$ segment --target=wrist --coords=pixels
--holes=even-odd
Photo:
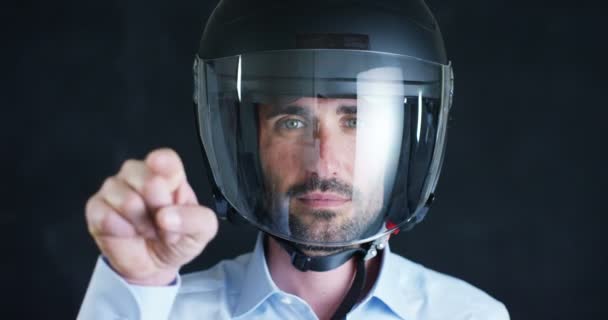
[[[114,271],[117,275],[130,284],[144,286],[170,286],[176,284],[178,275],[178,269],[164,270],[159,271],[153,274],[148,275],[136,276],[128,276],[117,270],[112,264],[107,257],[102,255],[102,259],[108,267]]]
[[[168,271],[162,271],[156,274],[150,276],[139,278],[131,278],[123,277],[129,284],[143,286],[168,286],[175,285],[177,282],[178,270],[170,270],[172,271],[166,270]]]

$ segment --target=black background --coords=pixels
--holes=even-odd
[[[459,277],[479,287],[505,303],[514,319],[608,319],[605,297],[607,269],[604,154],[607,116],[605,8],[602,4],[579,1],[524,1],[492,0],[454,1],[428,0],[441,26],[456,77],[456,94],[450,126],[446,161],[437,191],[439,198],[425,221],[411,232],[392,239],[393,250],[430,268]],[[126,158],[142,158],[154,147],[169,146],[178,151],[184,160],[190,181],[204,204],[210,202],[191,110],[191,65],[204,24],[216,1],[96,0],[64,1],[22,1],[2,11],[3,81],[1,132],[3,144],[2,220],[2,306],[0,318],[34,318],[74,319],[83,297],[98,253],[84,223],[84,204],[106,177],[115,173]],[[254,229],[222,224],[218,238],[185,271],[200,269],[253,248]]]

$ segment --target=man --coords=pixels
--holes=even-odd
[[[452,79],[436,24],[422,1],[314,1],[310,4],[291,1],[221,1],[207,25],[195,65],[195,101],[200,135],[217,203],[215,212],[199,205],[177,154],[169,149],[154,150],[142,161],[130,160],[87,202],[86,213],[89,230],[102,253],[79,314],[80,319],[274,319],[509,319],[504,305],[464,282],[432,271],[389,252],[387,240],[394,232],[411,228],[424,217],[432,201],[445,146],[445,125],[451,102]],[[222,262],[209,270],[181,277],[178,269],[201,252],[217,232],[217,216],[240,216],[261,230],[254,252]]]

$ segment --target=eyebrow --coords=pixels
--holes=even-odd
[[[271,110],[268,113],[265,118],[270,119],[280,115],[289,115],[308,116],[312,115],[309,109],[304,107],[296,105],[270,105]],[[336,111],[336,115],[346,114],[349,115],[357,115],[357,106],[349,105],[340,105]]]
[[[357,106],[349,105],[342,105],[336,110],[336,114],[338,115],[342,114],[355,115],[357,114]]]
[[[270,105],[271,110],[268,113],[265,118],[270,119],[275,117],[279,115],[297,115],[304,116],[312,114],[309,110],[301,106],[293,105]]]

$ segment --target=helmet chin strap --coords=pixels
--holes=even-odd
[[[363,255],[367,252],[363,247],[356,247],[343,249],[338,252],[323,256],[310,256],[304,253],[292,242],[273,236],[273,239],[279,243],[284,250],[288,253],[291,258],[292,265],[297,269],[304,272],[307,271],[311,271],[322,272],[331,270],[339,267],[356,255]]]
[[[347,314],[360,299],[364,289],[366,276],[365,261],[370,259],[376,256],[378,251],[384,249],[389,236],[382,237],[375,241],[363,244],[359,247],[347,248],[335,253],[323,256],[309,256],[304,253],[292,242],[276,237],[269,235],[279,243],[284,250],[290,255],[292,264],[295,268],[303,272],[308,271],[325,272],[337,268],[354,257],[356,264],[356,270],[355,277],[349,290],[344,299],[334,314],[331,318],[332,320],[345,319]]]

